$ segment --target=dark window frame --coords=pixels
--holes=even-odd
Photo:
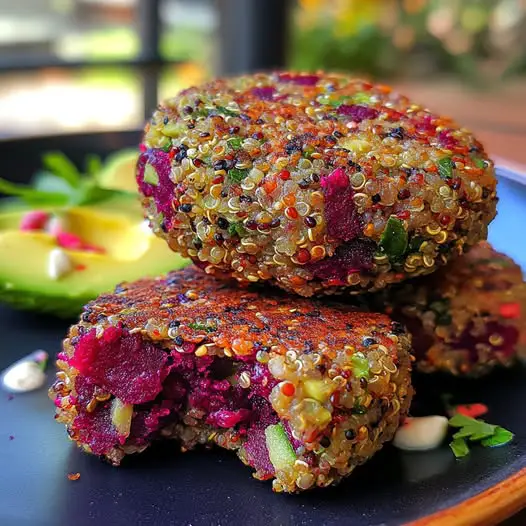
[[[214,0],[219,16],[219,52],[217,73],[227,75],[253,71],[280,68],[285,64],[286,30],[287,26],[290,0]],[[137,24],[141,47],[139,54],[136,58],[127,60],[110,60],[94,61],[90,60],[68,61],[53,58],[45,59],[38,57],[0,57],[0,73],[27,71],[38,71],[52,68],[65,70],[126,67],[139,71],[142,80],[143,100],[143,112],[145,119],[150,116],[157,103],[160,74],[164,66],[181,64],[182,61],[162,59],[159,45],[161,30],[160,8],[161,0],[139,0],[136,15]]]

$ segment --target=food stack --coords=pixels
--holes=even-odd
[[[487,227],[496,214],[496,181],[493,164],[480,144],[468,131],[383,86],[334,74],[275,73],[220,80],[186,90],[161,105],[147,124],[137,168],[137,180],[149,226],[174,250],[193,260],[194,266],[158,278],[123,284],[86,306],[79,323],[71,328],[57,363],[59,371],[51,393],[57,407],[57,419],[67,425],[69,435],[83,449],[118,465],[125,455],[140,452],[159,439],[176,439],[183,450],[215,444],[235,451],[258,479],[273,479],[273,490],[291,492],[337,483],[390,440],[408,411],[412,395],[410,374],[413,348],[417,367],[426,372],[441,370],[456,374],[482,374],[498,364],[509,365],[525,350],[519,322],[525,295],[520,269],[508,258],[495,252],[486,242]]]

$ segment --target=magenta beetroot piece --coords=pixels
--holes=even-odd
[[[349,307],[250,291],[229,282],[219,281],[194,268],[157,278],[121,285],[114,294],[105,295],[86,306],[79,323],[71,328],[57,363],[59,371],[50,393],[57,409],[57,420],[66,424],[69,436],[83,449],[118,465],[125,455],[140,452],[158,440],[170,438],[185,451],[199,445],[216,445],[236,451],[241,460],[253,468],[257,479],[273,479],[274,490],[292,492],[339,481],[391,439],[408,407],[411,396],[409,338],[385,315],[359,313]]]

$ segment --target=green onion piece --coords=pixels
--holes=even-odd
[[[389,258],[395,259],[402,256],[406,251],[408,243],[408,235],[401,220],[395,217],[391,216],[388,221],[380,239],[379,245],[383,252],[389,256]]]
[[[452,161],[450,157],[445,157],[447,158],[443,158],[438,161],[438,168],[439,174],[443,179],[447,179],[452,178],[453,172],[453,170]]]

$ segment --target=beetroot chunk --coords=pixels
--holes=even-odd
[[[346,105],[344,104],[339,106],[337,110],[338,114],[347,116],[351,118],[354,122],[360,122],[364,120],[373,119],[378,118],[379,112],[375,109],[367,106],[352,104],[354,105]]]
[[[97,338],[95,329],[82,336],[77,345],[73,357],[69,360],[69,364],[79,370],[80,373],[92,379],[99,386],[119,398],[125,403],[140,404],[154,399],[162,388],[161,384],[168,371],[164,366],[168,355],[160,349],[148,342],[144,342],[138,334],[131,335],[120,328],[110,327],[105,330],[101,338]]]
[[[333,256],[310,264],[305,267],[312,272],[315,278],[325,280],[334,279],[345,282],[348,275],[352,273],[372,269],[373,257],[376,245],[373,241],[366,239],[356,239],[337,248]]]
[[[272,101],[274,97],[276,90],[274,87],[270,86],[265,86],[263,87],[258,87],[252,88],[251,92],[253,95],[261,100]]]
[[[171,220],[175,212],[171,205],[174,197],[174,192],[175,184],[170,180],[171,166],[171,161],[168,153],[160,149],[153,148],[148,150],[140,155],[137,167],[136,180],[143,195],[154,198],[158,212],[163,214],[166,220]],[[154,169],[158,176],[158,180],[157,184],[152,184],[144,181],[145,168],[147,164],[151,165]]]
[[[320,77],[317,75],[313,75],[299,74],[295,75],[288,73],[280,74],[278,77],[279,82],[287,83],[287,82],[299,85],[308,86],[312,86],[316,85]]]
[[[325,198],[325,209],[324,213],[327,226],[327,231],[330,236],[345,241],[349,241],[355,238],[361,233],[362,229],[361,219],[356,209],[353,198],[354,192],[350,184],[349,179],[343,168],[339,167],[332,172],[327,176],[321,179],[322,190]]]

